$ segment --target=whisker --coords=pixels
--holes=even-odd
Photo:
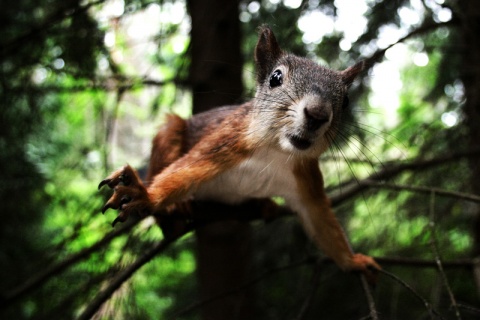
[[[349,126],[363,131],[368,133],[375,137],[381,138],[382,140],[386,142],[391,146],[400,151],[403,157],[407,157],[406,156],[402,150],[397,146],[400,145],[405,149],[407,149],[407,146],[403,145],[405,144],[392,134],[363,123],[355,122],[357,123],[344,123],[345,127]],[[386,138],[385,136],[389,137],[387,138],[392,138],[395,142],[391,141],[391,140]]]

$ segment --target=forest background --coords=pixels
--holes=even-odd
[[[161,1],[129,0],[1,0],[0,5],[0,211],[3,219],[0,225],[0,318],[5,319],[260,319],[421,319],[477,319],[480,314],[480,204],[480,4],[474,0],[393,0],[389,1],[299,0],[226,1],[220,0]],[[355,249],[375,256],[384,268],[375,289],[368,289],[355,274],[345,274],[321,255],[305,236],[293,214],[281,214],[270,221],[260,220],[251,207],[208,207],[223,214],[206,214],[196,230],[174,241],[166,241],[153,219],[133,220],[112,229],[113,213],[99,214],[108,193],[96,191],[98,183],[114,168],[127,163],[145,170],[152,137],[168,111],[185,116],[216,106],[248,100],[254,93],[253,49],[257,38],[256,27],[270,24],[283,48],[340,71],[364,58],[373,63],[351,89],[351,114],[346,117],[344,131],[335,146],[319,160],[336,211]]]

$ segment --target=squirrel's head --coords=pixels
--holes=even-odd
[[[347,90],[355,78],[364,68],[365,63],[361,62],[343,71],[334,71],[319,65],[308,59],[289,54],[281,50],[273,33],[269,28],[264,26],[260,28],[259,37],[255,52],[255,59],[257,71],[257,89],[254,101],[254,110],[255,114],[252,130],[261,135],[263,139],[275,144],[285,151],[318,157],[329,145],[338,130],[342,112],[348,105]]]

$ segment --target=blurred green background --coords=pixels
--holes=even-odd
[[[174,112],[186,117],[191,114],[194,89],[190,72],[194,53],[189,36],[199,24],[219,24],[215,1],[75,0],[1,0],[0,17],[0,211],[1,319],[70,319],[79,317],[92,300],[122,271],[164,237],[152,219],[148,218],[122,232],[123,225],[112,230],[113,211],[102,216],[99,211],[109,194],[97,191],[97,185],[110,171],[126,163],[145,170],[152,138],[167,113]],[[336,200],[335,210],[356,250],[378,257],[385,269],[405,281],[439,313],[433,315],[409,289],[383,275],[373,293],[381,319],[477,319],[479,315],[480,280],[473,273],[474,258],[480,254],[480,213],[478,201],[405,188],[415,186],[480,195],[480,61],[480,4],[473,0],[335,0],[278,0],[242,1],[227,1],[235,8],[227,23],[240,29],[237,39],[223,39],[240,43],[241,55],[236,66],[242,70],[243,94],[234,101],[240,102],[253,97],[255,86],[253,51],[257,38],[256,27],[265,23],[271,26],[283,48],[339,70],[389,47],[353,85],[350,96],[351,108],[336,144],[320,160],[328,189]],[[99,309],[94,319],[207,319],[202,308],[232,295],[248,291],[248,313],[251,319],[358,319],[368,316],[368,305],[357,276],[343,273],[331,264],[318,264],[321,254],[312,246],[294,217],[284,217],[268,223],[258,220],[250,223],[244,286],[234,287],[214,298],[202,296],[197,277],[197,238],[191,234],[180,239],[134,273]],[[349,189],[366,185],[365,179],[381,181],[349,196]],[[241,319],[239,310],[230,310],[232,319]],[[444,262],[444,272],[439,272],[435,260]]]

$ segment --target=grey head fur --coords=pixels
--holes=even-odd
[[[363,61],[343,71],[337,71],[321,66],[309,59],[296,56],[285,52],[281,50],[273,33],[267,26],[260,27],[259,38],[255,52],[255,58],[257,70],[257,89],[253,104],[255,113],[253,127],[266,142],[284,151],[303,156],[318,157],[329,146],[337,131],[341,120],[342,111],[348,103],[347,90],[357,75],[362,71],[364,66]]]

